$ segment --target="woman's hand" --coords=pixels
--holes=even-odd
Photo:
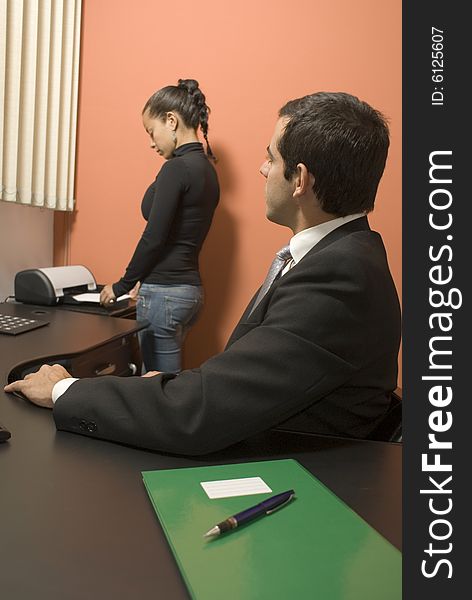
[[[116,297],[113,291],[112,285],[110,284],[106,284],[100,293],[100,304],[104,305],[104,306],[108,305],[112,303],[116,300]]]
[[[131,299],[136,300],[139,294],[140,284],[139,280],[136,284],[128,293]]]

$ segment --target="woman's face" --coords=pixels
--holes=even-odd
[[[172,134],[173,130],[168,119],[163,120],[158,117],[149,117],[149,111],[146,111],[143,115],[143,124],[146,131],[150,137],[150,146],[160,155],[167,159],[171,158],[176,146],[175,139]]]

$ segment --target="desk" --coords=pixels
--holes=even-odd
[[[1,313],[27,318],[49,321],[48,325],[16,336],[0,335],[0,355],[2,373],[15,379],[22,377],[26,372],[37,370],[37,366],[45,362],[60,362],[75,377],[86,377],[99,375],[102,369],[105,374],[128,375],[141,370],[141,360],[136,333],[146,325],[134,321],[69,311],[51,307],[28,305],[16,303],[2,303],[0,307]]]
[[[281,458],[295,458],[308,469],[397,547],[401,546],[401,445],[276,432],[268,432],[215,454],[196,458],[187,458],[149,452],[56,430],[50,412],[0,391],[0,419],[12,432],[11,441],[0,445],[0,588],[4,597],[13,600],[32,598],[36,600],[138,600],[149,598],[168,600],[188,600],[187,592],[141,480],[140,471]],[[125,328],[134,326],[131,321],[74,313],[74,319],[97,319],[90,331],[84,332],[82,342],[71,340],[64,329],[62,339],[50,344],[47,335],[56,336],[50,326],[25,334],[23,351],[5,353],[7,335],[0,338],[1,361],[0,372],[3,383],[15,364],[35,355],[44,357],[46,348],[55,352],[86,349],[111,332],[107,327]]]

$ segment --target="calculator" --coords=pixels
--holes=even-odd
[[[16,335],[47,325],[49,321],[14,316],[0,313],[0,334]]]

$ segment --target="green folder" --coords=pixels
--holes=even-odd
[[[144,483],[192,598],[199,600],[289,600],[401,600],[401,553],[295,460],[275,460],[271,461],[142,472]],[[296,498],[273,514],[261,517],[243,526],[212,540],[204,539],[203,534],[219,522],[271,496],[291,489],[295,490]],[[271,493],[216,499],[209,499],[200,482],[258,476],[272,489]]]

